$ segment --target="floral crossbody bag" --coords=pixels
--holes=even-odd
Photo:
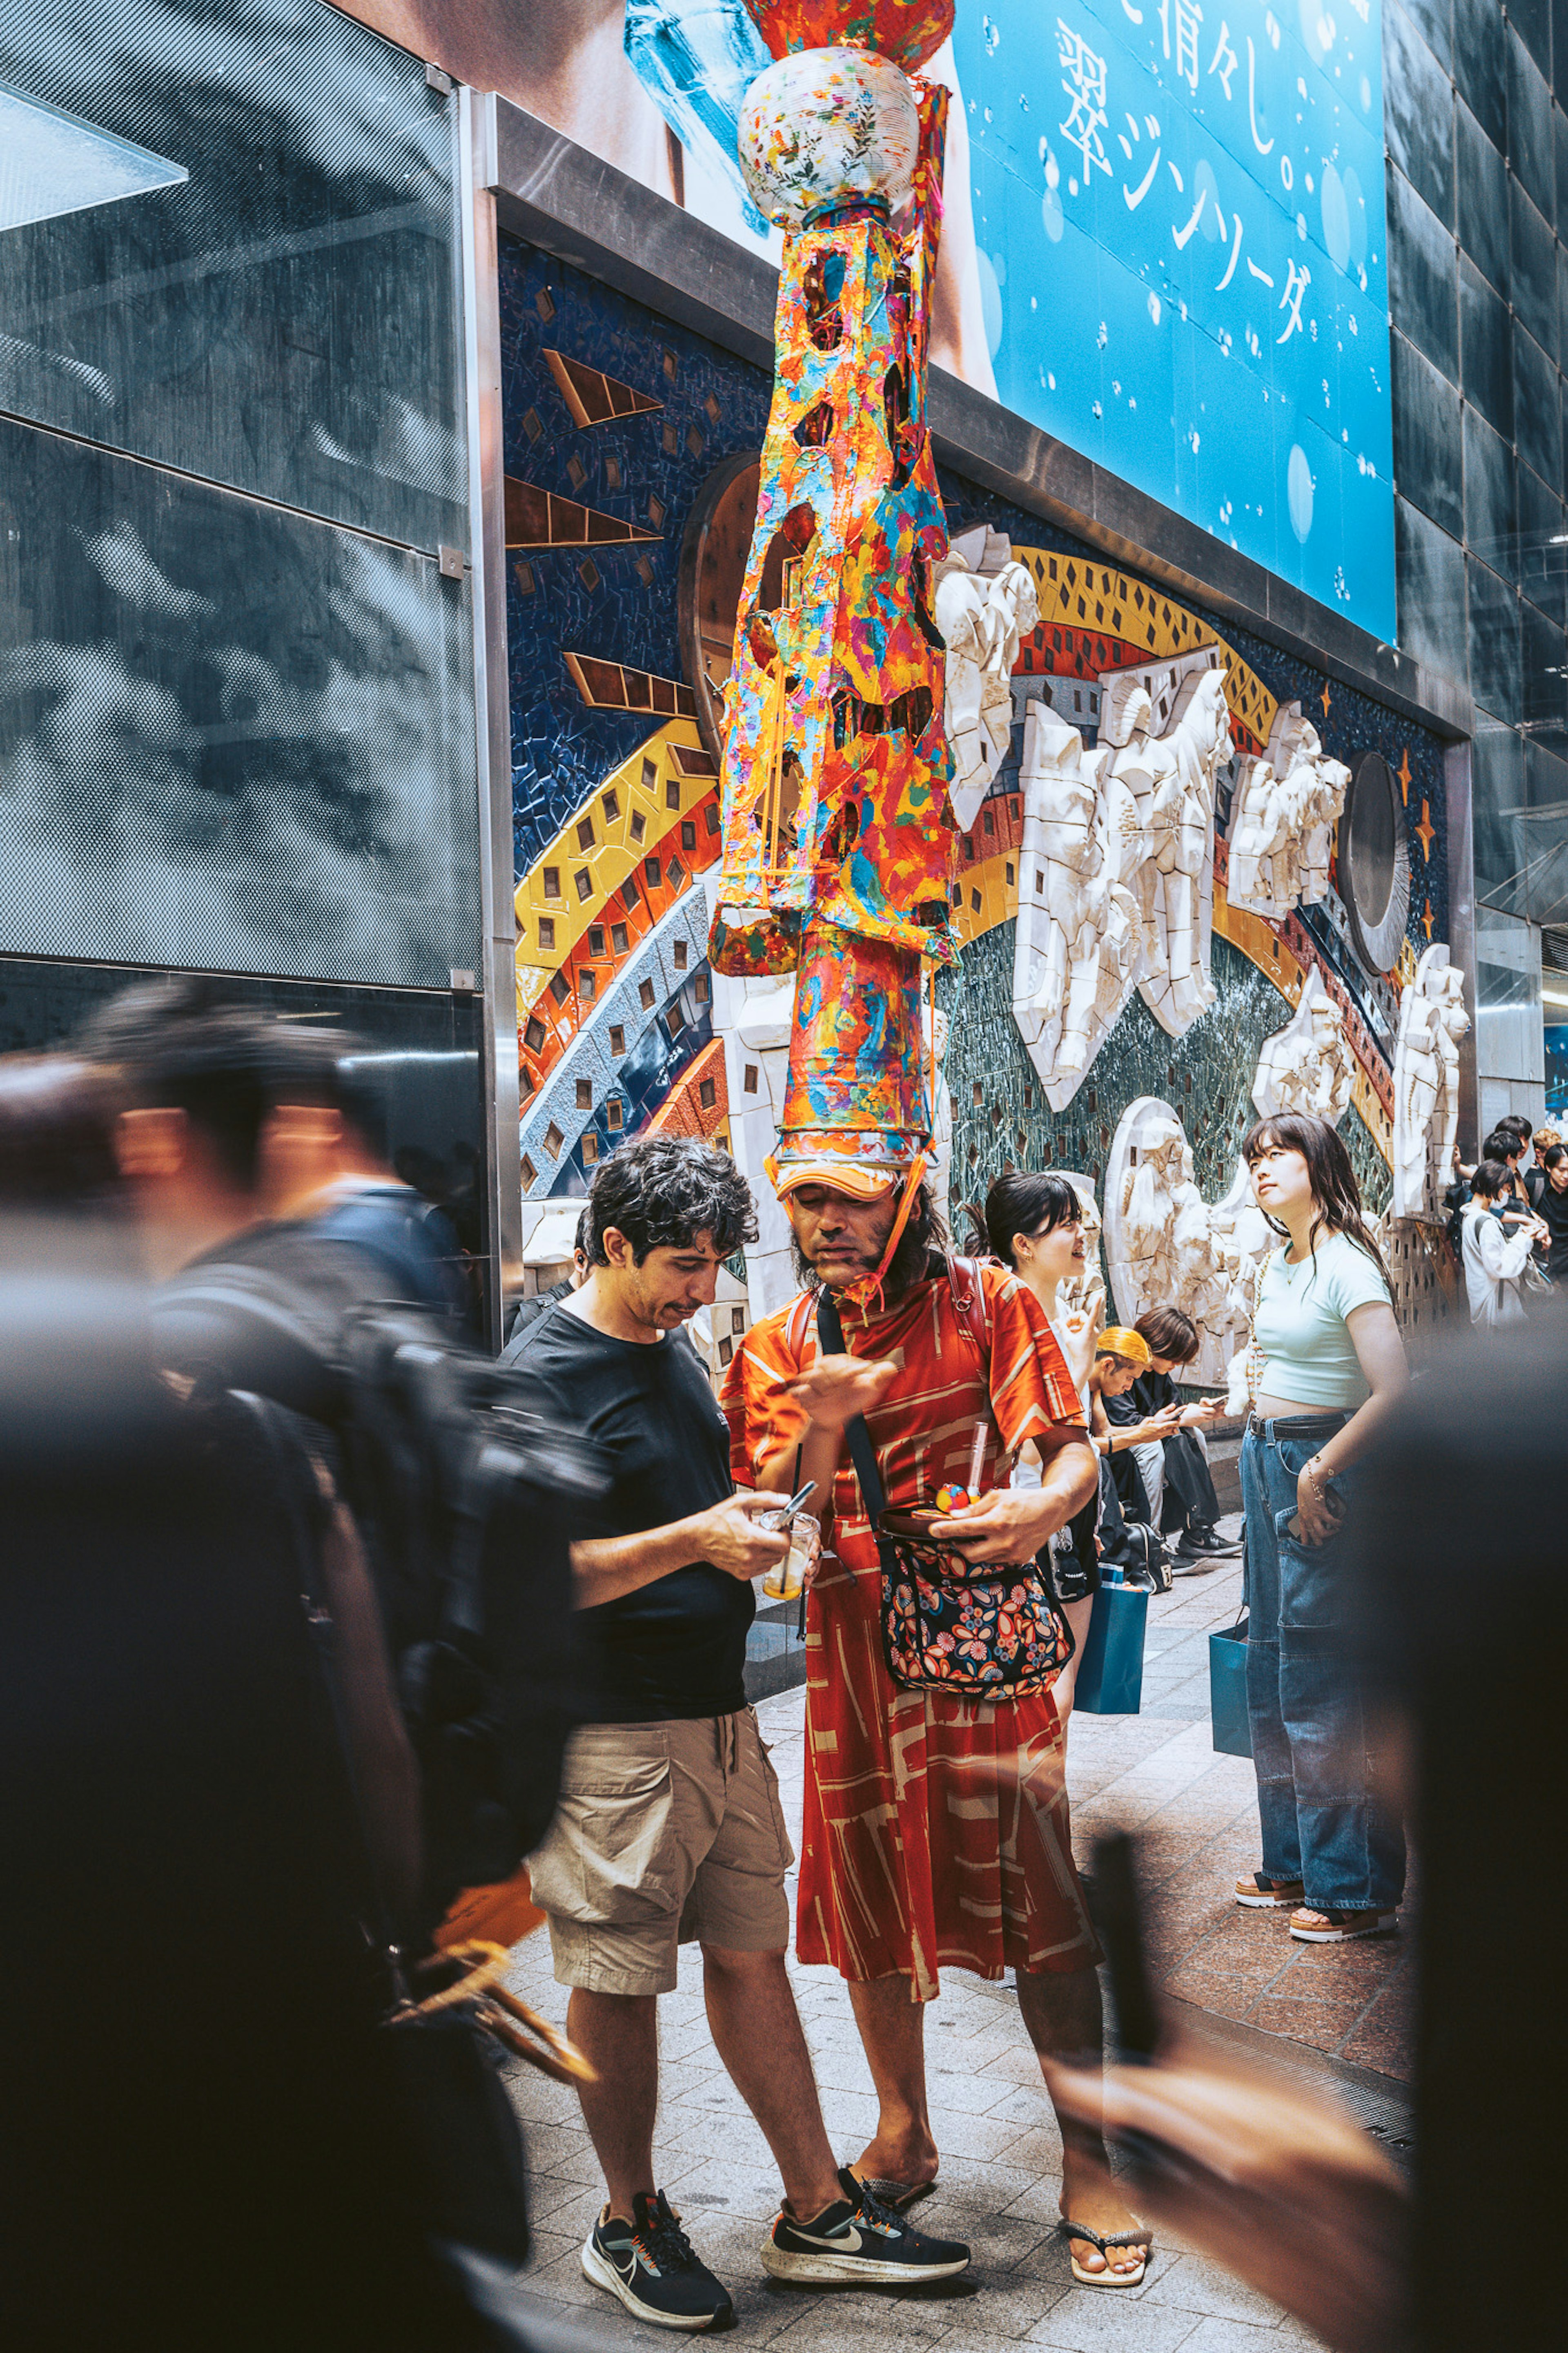
[[[1017,1564],[970,1563],[958,1548],[934,1538],[907,1512],[889,1512],[867,1423],[858,1415],[846,1430],[848,1448],[876,1542],[881,1576],[880,1619],[884,1657],[892,1681],[905,1688],[935,1688],[960,1698],[993,1702],[1031,1695],[1046,1689],[1074,1653],[1074,1638],[1064,1614],[1047,1590],[1034,1560]],[[825,1352],[847,1354],[837,1306],[826,1292],[817,1302],[817,1327]],[[956,1292],[967,1336],[980,1345]],[[973,1284],[984,1307],[976,1269]]]

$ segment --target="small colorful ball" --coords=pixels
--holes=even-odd
[[[938,1510],[946,1514],[955,1514],[968,1508],[973,1500],[970,1492],[961,1485],[944,1483],[937,1490],[936,1505]]]

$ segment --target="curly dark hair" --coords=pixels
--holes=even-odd
[[[922,1183],[884,1280],[884,1297],[892,1301],[931,1273],[932,1253],[942,1255],[947,1250],[948,1235],[930,1185]],[[821,1280],[804,1257],[792,1231],[792,1254],[795,1270],[805,1290],[813,1291],[821,1288]]]
[[[720,1257],[727,1257],[758,1235],[751,1188],[730,1155],[693,1138],[649,1134],[631,1138],[595,1169],[585,1214],[586,1232],[584,1243],[591,1265],[608,1264],[603,1236],[612,1229],[620,1231],[632,1245],[635,1262],[640,1266],[654,1248],[688,1249],[703,1234]]]

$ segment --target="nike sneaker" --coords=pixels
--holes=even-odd
[[[582,2248],[581,2265],[587,2279],[616,2295],[637,2318],[657,2327],[693,2333],[705,2330],[733,2316],[730,2293],[699,2259],[662,2190],[636,2196],[632,2223],[603,2212]]]
[[[801,2284],[852,2285],[909,2285],[950,2277],[966,2269],[971,2259],[967,2244],[922,2236],[846,2168],[837,2174],[844,2196],[808,2222],[781,2212],[761,2251],[763,2268],[773,2277]]]

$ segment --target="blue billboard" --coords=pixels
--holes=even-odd
[[[991,0],[985,14],[960,4],[953,46],[969,142],[977,269],[988,344],[1001,401],[1379,637],[1394,637],[1393,490],[1379,0],[1305,0],[1276,9],[1254,0]]]

